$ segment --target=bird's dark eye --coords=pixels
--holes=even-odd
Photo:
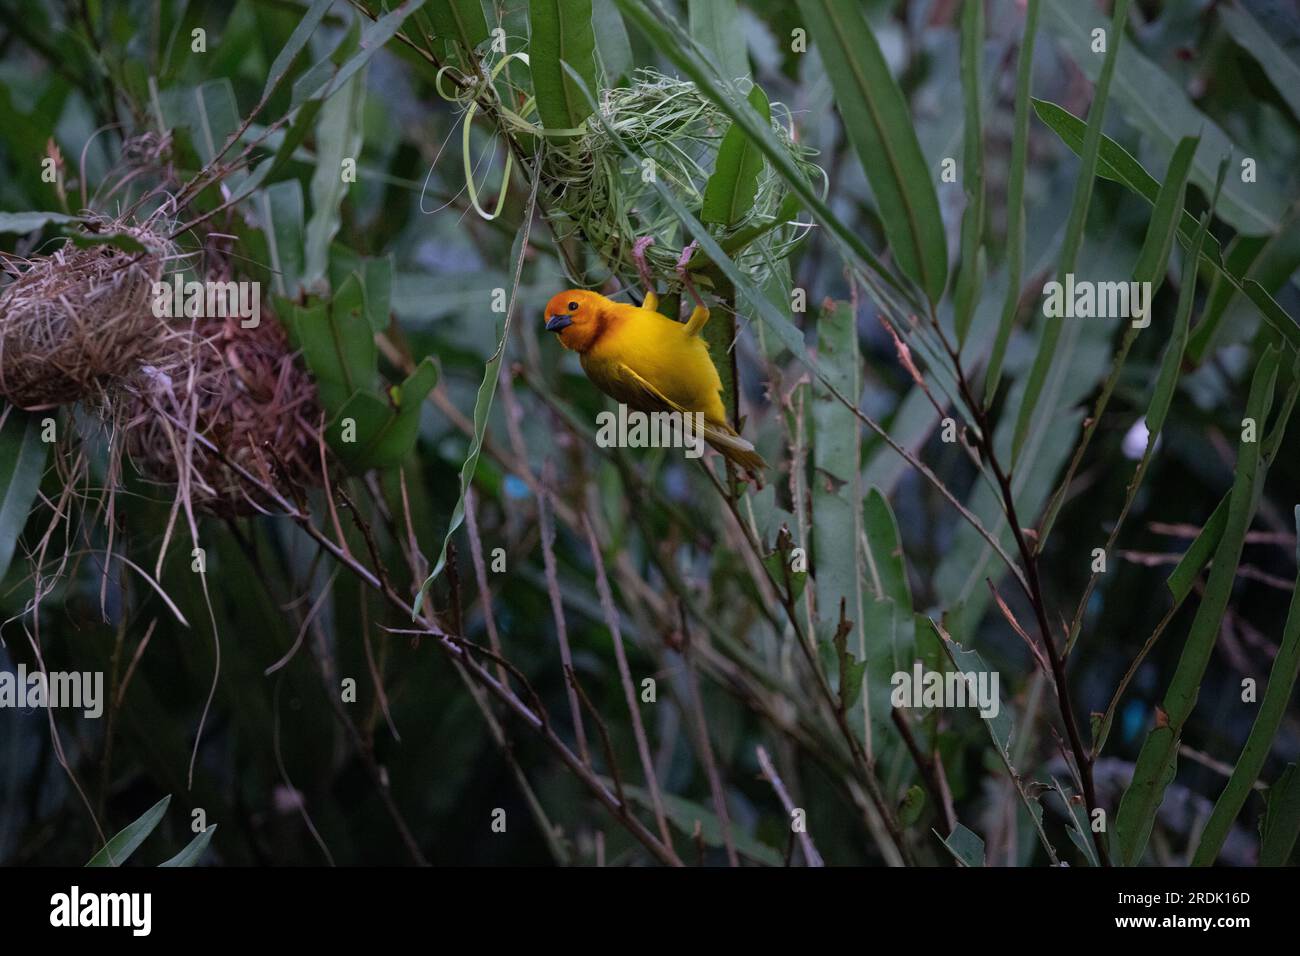
[[[572,301],[568,303],[567,309],[571,312],[578,310],[579,305],[576,301]]]

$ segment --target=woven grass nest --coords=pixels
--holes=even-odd
[[[154,282],[159,281],[176,251],[169,241],[146,226],[113,223],[106,231],[130,237],[139,248],[132,251],[107,243],[82,247],[70,242],[52,254],[28,258],[0,255],[0,398],[27,410],[46,409],[99,396],[116,380],[134,371],[162,348],[166,334],[150,307]]]
[[[655,274],[672,276],[679,250],[685,241],[676,212],[663,201],[653,181],[648,181],[647,168],[691,206],[699,208],[730,118],[692,83],[645,69],[636,72],[630,85],[606,90],[600,95],[599,116],[588,120],[585,134],[548,146],[542,157],[542,188],[553,215],[569,222],[616,272],[634,274],[633,245],[643,235],[656,238],[646,257]],[[734,256],[738,265],[757,281],[790,252],[807,227],[790,222],[766,232]],[[733,234],[775,220],[787,192],[787,182],[765,161],[752,207],[726,231]],[[824,172],[812,161],[813,150],[794,141],[780,118],[786,116],[784,108],[774,103],[771,128],[776,139],[809,181],[824,183]],[[638,160],[628,159],[627,148]]]
[[[298,363],[281,326],[264,309],[259,326],[244,329],[239,318],[200,318],[178,331],[166,363],[143,368],[123,392],[121,410],[128,454],[138,472],[148,480],[177,486],[179,495],[200,512],[227,518],[282,510],[257,482],[265,483],[290,502],[296,502],[307,489],[321,485],[321,414],[315,383]],[[250,482],[230,461],[256,479]]]

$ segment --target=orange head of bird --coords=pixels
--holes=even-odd
[[[545,330],[556,333],[560,342],[565,348],[582,353],[587,352],[604,331],[606,320],[603,308],[607,301],[597,293],[571,289],[556,295],[548,302],[545,312]]]

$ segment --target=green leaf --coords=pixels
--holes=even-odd
[[[872,487],[868,491],[863,504],[863,518],[865,531],[867,570],[871,591],[875,599],[892,601],[910,622],[912,615],[912,598],[897,520],[884,493],[878,488]]]
[[[70,244],[79,248],[90,248],[98,246],[112,246],[127,252],[135,253],[145,251],[145,246],[139,239],[130,233],[118,231],[106,231],[90,233],[77,229],[66,234]]]
[[[362,289],[366,317],[372,331],[378,334],[387,331],[391,323],[393,276],[394,270],[392,256],[372,257],[362,257],[350,248],[336,242],[330,252],[330,281],[332,287],[337,288],[351,275],[355,275]]]
[[[291,315],[291,329],[317,384],[323,407],[332,416],[337,414],[358,390],[371,390],[376,376],[378,356],[371,328],[365,316],[364,299],[358,279],[351,275],[338,290],[332,301],[317,299],[304,306],[294,306]]]
[[[1226,528],[1231,495],[1230,491],[1220,501],[1167,580],[1175,605],[1180,604],[1191,592],[1198,576],[1218,546]],[[1265,469],[1274,460],[1285,434],[1291,411],[1300,392],[1300,362],[1293,370],[1293,381],[1272,430],[1263,443],[1261,456]]]
[[[1201,834],[1201,838],[1192,859],[1192,866],[1207,866],[1213,863],[1221,849],[1236,818],[1264,767],[1283,718],[1300,670],[1300,580],[1291,600],[1278,651],[1271,668],[1266,689],[1253,725],[1241,754]],[[1294,515],[1297,531],[1300,532],[1300,506],[1296,506]],[[1300,544],[1297,544],[1297,558],[1300,562]]]
[[[788,577],[791,596],[796,603],[802,596],[809,576],[805,571],[795,571],[792,567],[792,558],[793,541],[789,536],[788,528],[783,528],[783,533],[778,534],[778,547],[766,556],[763,561],[765,567],[776,582],[785,582]]]
[[[596,89],[595,35],[592,26],[592,0],[529,0],[530,33],[529,58],[538,113],[546,130],[573,130],[579,128],[592,111],[579,85],[563,68],[562,63],[568,63],[590,90]]]
[[[1009,710],[999,698],[996,714],[985,716],[980,714],[997,749],[1004,760],[1009,763],[1011,758],[1012,722]],[[992,672],[992,668],[987,665],[978,651],[963,647],[939,632],[943,648],[956,670],[962,673],[987,674]]]
[[[9,407],[0,432],[0,582],[4,579],[12,560],[18,540],[37,494],[44,471],[48,445],[40,439],[41,417]]]
[[[1202,256],[1214,270],[1247,296],[1268,323],[1294,347],[1300,347],[1300,322],[1280,307],[1260,284],[1229,270],[1222,258],[1219,243],[1210,235],[1206,240]],[[1096,175],[1121,183],[1154,204],[1158,197],[1160,185],[1123,147],[1104,136]],[[1055,103],[1034,99],[1033,104],[1039,118],[1055,132],[1067,146],[1077,153],[1081,150],[1083,122]],[[1184,209],[1179,226],[1179,237],[1184,247],[1189,246],[1197,227],[1196,219]]]
[[[1090,108],[1081,151],[1081,164],[1078,172],[1056,280],[1064,284],[1067,275],[1073,273],[1082,244],[1099,156],[1107,100],[1127,20],[1129,0],[1116,0],[1108,35],[1110,41]],[[1044,317],[1043,333],[1027,380],[1013,435],[1010,468],[1014,470],[1032,426],[1043,423],[1052,413],[1051,403],[1040,403],[1043,387],[1058,356],[1057,345],[1064,320]]]
[[[912,785],[906,793],[899,809],[899,819],[901,824],[906,827],[912,826],[920,819],[926,804],[925,792],[920,785]]]
[[[596,53],[604,74],[603,88],[611,88],[630,75],[635,65],[626,26],[612,0],[593,0],[592,24],[594,32],[598,39]]]
[[[1072,799],[1070,791],[1053,776],[1053,783],[1062,800],[1064,808],[1069,817],[1068,834],[1071,840],[1091,866],[1096,867],[1100,865],[1095,842],[1092,836],[1085,803],[1080,799]]]
[[[1056,851],[1048,839],[1042,823],[1042,805],[1029,795],[1022,778],[1014,766],[1012,744],[1015,731],[1010,711],[1005,702],[1001,700],[999,690],[998,709],[996,714],[980,716],[1014,787],[1034,826],[1039,839],[1053,863],[1057,860]],[[926,642],[940,645],[955,669],[960,672],[978,674],[992,672],[977,650],[961,647],[929,619],[917,614],[918,627],[922,627]]]
[[[1172,77],[1145,56],[1135,45],[1129,46],[1115,71],[1112,96],[1135,129],[1140,129],[1164,155],[1171,153],[1176,142],[1184,135],[1195,131],[1205,147],[1190,179],[1207,195],[1213,186],[1220,158],[1230,154],[1238,158],[1248,154],[1236,146],[1215,122],[1195,108],[1185,91],[1185,83]],[[1281,180],[1261,169],[1257,182],[1243,183],[1238,176],[1229,177],[1223,189],[1220,218],[1245,234],[1269,233],[1276,227],[1278,214],[1287,204],[1272,184]],[[1047,25],[1054,31],[1068,54],[1091,80],[1098,80],[1098,56],[1092,51],[1093,31],[1106,25],[1094,6],[1077,0],[1044,0]],[[1114,49],[1117,36],[1109,33],[1108,54]]]
[[[961,229],[961,264],[954,292],[955,328],[959,345],[964,343],[968,334],[976,300],[983,280],[984,264],[982,244],[985,212],[981,70],[985,33],[983,0],[965,0],[962,11],[960,60],[964,106],[964,150],[961,176],[967,198]]]
[[[436,36],[454,41],[460,44],[465,51],[472,51],[490,35],[481,0],[432,0],[427,10]]]
[[[1267,791],[1265,812],[1261,825],[1261,842],[1260,865],[1272,867],[1285,866],[1295,845],[1300,829],[1300,773],[1295,762],[1288,765],[1280,777]]]
[[[1145,418],[1148,435],[1146,450],[1139,468],[1143,468],[1150,457],[1172,402],[1181,367],[1189,333],[1190,317],[1195,298],[1200,248],[1207,231],[1211,212],[1202,217],[1201,230],[1185,263],[1179,293],[1174,330],[1165,351]]]
[[[338,65],[330,58],[320,61],[295,82],[292,103],[294,109],[310,100],[327,100],[368,64],[371,58],[391,40],[409,17],[422,8],[426,0],[404,0],[398,7],[372,21],[365,22],[355,45],[347,44],[348,54]]]
[[[1192,712],[1222,621],[1235,579],[1245,537],[1258,504],[1257,482],[1260,478],[1261,441],[1241,441],[1225,530],[1215,551],[1211,573],[1173,677],[1157,714],[1157,725],[1148,736],[1139,755],[1131,782],[1122,799],[1115,823],[1123,864],[1136,865],[1141,859],[1165,791],[1176,770],[1178,746],[1184,724]],[[1272,402],[1281,351],[1269,346],[1260,361],[1253,378],[1246,413],[1262,429]]]
[[[186,847],[173,857],[159,865],[160,868],[188,868],[196,865],[209,845],[217,829],[217,824],[207,827],[195,836]]]
[[[411,452],[418,438],[422,404],[436,383],[438,376],[437,368],[431,358],[426,358],[402,384],[391,389],[391,400],[387,401],[368,391],[359,391],[348,400],[327,432],[331,445],[347,467],[354,472],[396,466]],[[343,441],[342,430],[350,419],[355,431],[355,442]]]
[[[865,658],[867,662],[867,705],[870,712],[873,736],[886,741],[894,735],[890,701],[892,675],[908,668],[915,655],[912,598],[901,538],[896,518],[886,497],[880,489],[871,486],[862,502],[863,545],[860,549]]]
[[[1238,46],[1255,58],[1296,118],[1300,120],[1300,66],[1292,56],[1278,44],[1273,35],[1259,24],[1249,13],[1232,5],[1222,4],[1216,8],[1223,25]]]
[[[162,820],[169,805],[171,798],[169,794],[157,803],[136,820],[111,838],[103,848],[93,856],[86,867],[120,867],[153,831]]]
[[[953,855],[960,865],[967,867],[985,867],[985,847],[983,839],[966,827],[959,823],[948,837],[941,837],[945,846]]]
[[[1141,250],[1134,268],[1135,281],[1152,283],[1152,297],[1164,283],[1173,246],[1185,207],[1186,188],[1192,162],[1200,141],[1195,137],[1184,137],[1179,141],[1169,165],[1164,183],[1160,186]],[[1203,250],[1205,242],[1210,238],[1204,222],[1197,227],[1193,246]]]
[[[306,46],[311,36],[335,0],[315,0],[295,27],[290,36],[271,64],[263,91],[263,100],[268,99],[287,74],[293,62]]]
[[[715,813],[699,804],[676,795],[665,792],[660,795],[665,814],[674,827],[685,836],[693,840],[698,822],[700,838],[709,846],[720,847],[724,845],[721,826]],[[760,842],[736,827],[733,821],[732,840],[738,853],[756,862],[769,866],[777,867],[783,865],[783,858],[777,850]],[[641,787],[625,783],[621,787],[630,801],[634,801],[647,810],[653,809],[654,805],[648,793]],[[614,783],[607,778],[602,778],[607,786],[613,789]]]
[[[1025,241],[1024,185],[1028,161],[1028,138],[1030,93],[1033,65],[1033,56],[1039,18],[1040,0],[1028,0],[1025,26],[1018,63],[1012,148],[1007,197],[1008,234],[1007,239],[1008,280],[1000,319],[993,348],[985,374],[984,403],[991,406],[999,384],[1006,350],[1016,315],[1024,269]]]
[[[910,117],[908,105],[856,0],[797,0],[832,86],[847,136],[853,144],[876,199],[887,240],[903,271],[921,286],[932,304],[942,297],[947,278],[947,253],[946,240],[935,188]]]
[[[860,365],[855,310],[849,302],[829,302],[816,322],[818,358],[827,380],[813,382],[810,441],[813,465],[809,481],[812,498],[812,564],[819,639],[827,642],[837,627],[842,601],[847,619],[853,623],[851,649],[858,660],[866,660],[864,612],[861,601],[862,559],[858,542],[862,531],[862,495],[859,488],[860,432],[857,416],[836,398],[835,393],[856,397],[860,392]]]
[[[358,161],[362,146],[363,111],[365,99],[363,77],[358,75],[348,81],[338,95],[327,99],[319,115],[316,126],[317,163],[311,179],[312,214],[306,226],[302,285],[309,290],[318,290],[328,268],[330,247],[341,225],[341,205],[348,191],[348,184],[341,175],[344,160]]]
[[[304,224],[305,211],[301,183],[295,178],[276,183],[257,193],[257,201],[267,245],[273,290],[279,295],[289,299],[296,299],[300,292],[305,239]]]
[[[194,111],[189,113],[190,125],[194,132],[195,147],[202,162],[206,165],[222,152],[242,122],[232,82],[228,77],[224,77],[201,84],[194,92]]]
[[[1273,237],[1255,236],[1244,236],[1238,233],[1229,242],[1223,253],[1223,270],[1215,273],[1201,318],[1193,332],[1189,348],[1193,362],[1197,363],[1204,354],[1223,319],[1228,307],[1240,290],[1240,285],[1230,280],[1229,275],[1245,276],[1255,260]]]
[[[1185,190],[1191,162],[1199,141],[1193,137],[1185,137],[1179,144],[1171,161],[1165,182],[1161,187],[1142,247],[1133,271],[1134,282],[1150,284],[1151,292],[1147,318],[1148,324],[1155,294],[1163,283],[1180,215],[1184,207]],[[1049,536],[1075,475],[1119,380],[1129,353],[1141,329],[1130,321],[1125,329],[1123,339],[1071,462],[1040,522],[1038,530],[1040,549]],[[1184,301],[1180,295],[1179,318],[1184,322],[1190,319],[1191,301],[1186,302],[1186,315],[1183,311]],[[1208,234],[1204,227],[1198,229],[1194,248],[1202,249]],[[1179,344],[1178,354],[1180,362],[1185,345]],[[1072,631],[1068,642],[1072,644],[1077,632]],[[1183,340],[1186,336],[1186,327],[1176,322],[1183,331]]]
[[[1257,282],[1264,290],[1274,293],[1283,288],[1300,266],[1300,209],[1293,208],[1284,218],[1276,233],[1265,238],[1261,245],[1251,243],[1234,247],[1243,249],[1243,255],[1249,255],[1249,265],[1243,276],[1244,280]],[[1189,350],[1191,362],[1199,365],[1209,352],[1223,345],[1247,340],[1253,336],[1257,323],[1247,306],[1236,299],[1236,289],[1224,282],[1223,302],[1215,302],[1218,311],[1206,315],[1197,327]]]
[[[799,209],[799,200],[793,195],[787,194],[775,216],[770,219],[761,220],[727,235],[720,243],[721,248],[729,255],[734,256],[759,238],[774,229],[795,219]],[[698,251],[691,261],[691,268],[696,268],[697,258],[702,267],[706,258]]]
[[[837,692],[841,707],[847,711],[853,708],[862,693],[867,661],[856,658],[848,648],[848,636],[852,631],[851,622],[845,622],[848,627],[837,627],[831,638],[838,668],[838,683]]]
[[[69,224],[82,222],[81,217],[52,212],[20,212],[16,213],[0,212],[0,234],[14,233],[23,234],[31,232],[50,224]]]
[[[749,67],[747,47],[743,25],[740,20],[736,0],[688,0],[688,28],[692,36],[698,39],[699,44],[710,53],[710,60],[720,76],[726,81],[735,83],[749,76]]]
[[[733,124],[724,136],[718,151],[714,170],[706,183],[700,217],[703,222],[730,226],[744,218],[752,209],[757,192],[759,178],[764,162],[762,154],[742,129]],[[748,97],[749,103],[764,121],[770,123],[771,113],[767,97],[761,87],[755,83]]]
[[[1167,579],[1167,584],[1176,603],[1181,603],[1192,590],[1195,582],[1203,568],[1217,548],[1227,524],[1230,494],[1223,497],[1199,533]]]

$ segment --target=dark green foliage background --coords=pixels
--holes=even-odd
[[[94,816],[109,835],[171,793],[169,813],[134,861],[155,864],[187,844],[193,808],[220,826],[205,863],[284,865],[412,863],[394,811],[431,864],[546,864],[556,859],[465,684],[432,640],[394,632],[411,624],[326,560],[287,520],[208,521],[203,532],[222,666],[190,788],[186,770],[214,668],[213,641],[186,534],[172,546],[160,580],[193,627],[181,627],[142,579],[111,563],[102,608],[100,557],[88,553],[41,603],[39,637],[48,669],[123,671],[150,622],[158,622],[122,705],[110,722],[57,715],[58,734]],[[658,678],[659,703],[642,707],[662,788],[708,817],[713,806],[674,635],[678,596],[657,563],[670,560],[693,585],[690,640],[707,643],[705,618],[782,673],[791,665],[752,577],[716,489],[672,454],[595,449],[558,411],[590,424],[607,404],[540,326],[542,304],[566,285],[555,234],[535,222],[506,359],[512,393],[496,397],[474,483],[482,547],[507,550],[508,573],[487,575],[503,648],[570,740],[567,697],[544,575],[535,494],[520,477],[507,414],[517,414],[531,482],[551,463],[561,506],[598,515],[635,680]],[[358,178],[341,202],[336,248],[393,261],[392,336],[412,358],[435,357],[442,381],[424,410],[417,449],[402,465],[420,548],[434,560],[457,500],[476,394],[499,330],[490,295],[512,286],[512,252],[530,191],[517,173],[500,220],[485,222],[469,208],[460,158],[460,114],[434,89],[435,66],[396,40],[372,58],[365,74]],[[242,116],[259,100],[271,65],[306,8],[291,0],[0,3],[0,211],[79,211],[80,161],[92,193],[118,159],[122,130],[155,127],[152,85],[182,105],[202,83],[226,78]],[[1258,279],[1290,315],[1299,315],[1300,129],[1295,90],[1281,88],[1269,68],[1300,72],[1300,18],[1290,3],[1134,3],[1124,50],[1165,74],[1182,101],[1151,104],[1120,75],[1111,91],[1104,130],[1161,180],[1175,140],[1216,122],[1242,156],[1257,157],[1273,267]],[[1200,361],[1186,360],[1157,455],[1102,579],[1069,662],[1075,710],[1085,731],[1169,606],[1164,579],[1191,539],[1160,532],[1158,523],[1201,527],[1231,485],[1250,376],[1274,335],[1248,306],[1234,305]],[[1196,754],[1182,757],[1145,860],[1183,863],[1222,788],[1257,712],[1239,701],[1243,677],[1264,683],[1281,639],[1296,574],[1293,509],[1300,500],[1299,436],[1293,428],[1270,470],[1253,528],[1277,542],[1247,542],[1242,563],[1263,574],[1239,577],[1183,743]],[[948,627],[1001,674],[1003,698],[1026,741],[1021,774],[1044,785],[1068,775],[1053,739],[1053,700],[1030,693],[1033,659],[987,597],[991,575],[1019,620],[1033,632],[1031,607],[938,492],[865,428],[861,431],[862,488],[880,487],[897,515],[915,610],[940,620],[969,598],[968,616]],[[772,753],[828,864],[876,864],[885,860],[849,793],[840,758],[790,742],[706,656],[700,670],[703,708],[735,830],[779,862],[790,848],[789,820],[756,762],[757,745]],[[1070,616],[1123,501],[1134,462],[1121,450],[1125,434],[1145,412],[1174,320],[1185,251],[1177,245],[1148,330],[1139,335],[1040,562],[1052,623]],[[941,159],[964,156],[959,1],[865,2],[862,6],[905,100],[941,209],[950,281],[939,319],[950,329],[965,196],[937,178]],[[888,262],[887,232],[817,55],[788,49],[804,19],[796,3],[741,0],[735,24],[755,80],[790,111],[798,141],[817,149],[834,215]],[[0,864],[81,864],[102,844],[90,812],[56,759],[45,713],[0,709]],[[1013,0],[989,0],[982,56],[987,274],[963,356],[982,368],[1005,293],[1013,102],[1024,14]],[[1011,426],[1042,332],[1039,291],[1056,269],[1080,161],[1045,124],[1030,116],[1022,304],[993,413]],[[856,312],[863,408],[923,460],[991,527],[999,513],[962,447],[941,441],[937,414],[906,372],[865,293]],[[1044,865],[1047,861],[979,719],[952,711],[922,731],[942,756],[959,821],[984,838],[990,864]],[[576,671],[607,727],[624,781],[645,785],[586,544],[578,528],[561,520],[555,547]],[[512,755],[561,835],[567,861],[654,862],[529,729],[499,709]],[[1091,320],[1060,359],[1067,370],[1040,449],[1018,466],[1022,524],[1035,523],[1064,469],[1123,333],[1116,321]],[[1200,600],[1195,594],[1174,619],[1127,692],[1096,772],[1100,804],[1115,812]],[[742,303],[738,360],[750,435],[773,462],[774,506],[792,514],[784,417],[762,388],[774,364],[784,395],[805,372]],[[1073,0],[1044,0],[1031,92],[1086,118],[1097,63],[1083,63],[1071,38],[1107,13]],[[1076,273],[1126,281],[1143,243],[1152,208],[1118,183],[1097,181]],[[807,290],[808,313],[793,315],[811,349],[818,346],[819,303],[853,296],[836,239],[819,225],[796,250],[783,281]],[[0,594],[0,667],[34,660],[20,615],[31,596],[30,550],[50,519],[39,506],[29,519]],[[131,478],[120,500],[117,549],[152,568],[165,523],[170,494]],[[472,641],[488,643],[465,530],[429,602]],[[239,238],[240,269],[270,288],[268,224],[243,206],[212,223]],[[364,17],[339,0],[293,69],[324,59]],[[1254,864],[1262,799],[1249,797],[1220,862]],[[487,24],[504,26],[510,52],[529,49],[525,0],[486,0]],[[1269,784],[1300,754],[1300,714],[1290,705],[1261,776]],[[951,865],[930,801],[908,833],[920,863]],[[491,152],[491,120],[477,119],[473,142],[485,205],[494,199],[504,151]],[[1258,22],[1287,59],[1280,64],[1235,41],[1216,6]],[[621,14],[612,0],[595,0],[600,69],[610,71]],[[1082,863],[1057,797],[1043,797],[1045,828],[1062,859]],[[629,63],[677,73],[657,42],[626,22]],[[170,153],[181,182],[201,166],[191,106]],[[303,648],[280,673],[264,674],[296,641],[301,613],[326,586],[332,591]],[[895,805],[917,776],[896,743],[879,776]],[[315,127],[280,175],[309,189],[322,133]],[[52,139],[75,186],[64,210],[39,169]],[[693,841],[689,818],[673,837],[685,862],[726,863],[721,848]],[[388,729],[370,680],[363,641],[378,655],[399,741]],[[404,597],[421,583],[402,564],[399,544],[384,535],[380,545]],[[0,250],[33,254],[58,232],[0,233]],[[357,678],[352,734],[334,702],[341,677]],[[258,123],[284,116],[293,104],[288,83],[274,93]],[[102,526],[77,529],[77,550],[106,545]],[[1204,184],[1188,187],[1187,209],[1198,216],[1210,200]],[[599,275],[590,251],[570,238],[563,250]],[[1192,323],[1203,317],[1211,279],[1203,269]],[[191,216],[223,201],[213,186],[197,197]],[[344,514],[350,549],[365,556],[367,544]],[[192,55],[186,37],[205,28],[209,52]],[[691,23],[685,0],[663,0],[680,24]],[[380,374],[399,383],[407,372],[382,356]],[[1210,230],[1226,246],[1236,230],[1221,217]],[[374,479],[400,501],[395,468]],[[1292,352],[1283,359],[1278,398],[1291,386]],[[506,809],[507,833],[490,831],[493,809]],[[41,490],[57,498],[60,475],[49,469]],[[805,685],[790,706],[814,713]],[[631,582],[668,600],[657,610]]]

